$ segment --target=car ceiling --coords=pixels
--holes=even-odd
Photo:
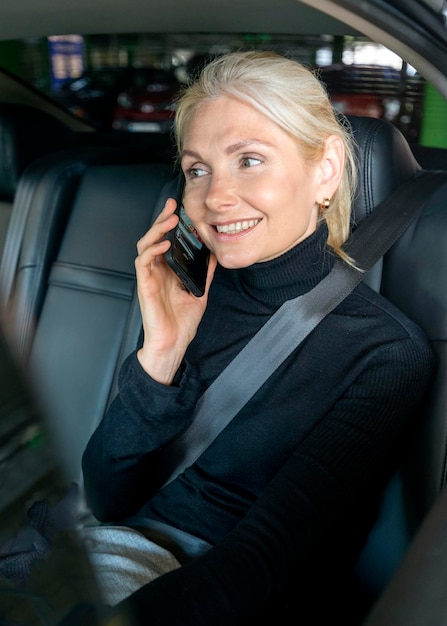
[[[48,34],[70,34],[74,33],[93,34],[116,32],[241,32],[298,33],[302,30],[306,34],[345,34],[347,26],[295,0],[124,0],[37,0],[1,0],[1,13],[6,19],[0,20],[0,39],[14,39],[19,37],[40,36]]]

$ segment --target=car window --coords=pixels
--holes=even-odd
[[[446,104],[443,100],[411,66],[386,48],[363,37],[357,39],[351,36],[293,36],[266,34],[225,34],[181,33],[179,34],[70,36],[15,42],[21,49],[20,61],[8,66],[8,55],[4,63],[6,69],[11,70],[55,100],[72,113],[100,128],[140,132],[170,132],[175,114],[175,100],[181,85],[189,81],[209,58],[231,50],[254,48],[270,49],[288,54],[313,67],[327,87],[335,108],[342,113],[382,118],[391,122],[399,128],[411,144],[441,147],[447,147],[447,131],[439,132],[439,113],[434,121],[432,111]]]
[[[385,119],[396,125],[411,143],[418,143],[421,127],[425,82],[422,77],[402,63],[401,70],[391,66],[367,64],[351,65],[340,63],[321,68],[320,76],[327,87],[335,107],[342,113],[349,115],[361,115]]]

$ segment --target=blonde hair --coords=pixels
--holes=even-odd
[[[324,87],[314,73],[296,61],[272,52],[258,51],[234,52],[217,58],[206,65],[197,79],[186,88],[179,100],[176,114],[174,131],[178,150],[182,151],[184,138],[198,106],[205,100],[215,99],[224,95],[236,98],[250,105],[286,131],[296,142],[304,159],[311,164],[316,162],[322,157],[326,139],[331,135],[339,136],[344,146],[345,156],[343,176],[327,210],[320,212],[320,218],[326,221],[329,233],[328,243],[338,255],[349,262],[350,260],[341,248],[350,232],[351,207],[356,181],[355,149],[349,127],[337,118]]]

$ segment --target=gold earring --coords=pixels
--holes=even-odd
[[[320,211],[323,212],[327,210],[329,208],[330,204],[330,201],[327,197],[324,201],[319,204]]]

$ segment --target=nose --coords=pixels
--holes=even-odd
[[[235,182],[229,172],[219,171],[221,172],[214,172],[210,175],[206,194],[205,203],[210,210],[217,211],[221,211],[233,206],[237,203],[238,199],[237,191]]]

